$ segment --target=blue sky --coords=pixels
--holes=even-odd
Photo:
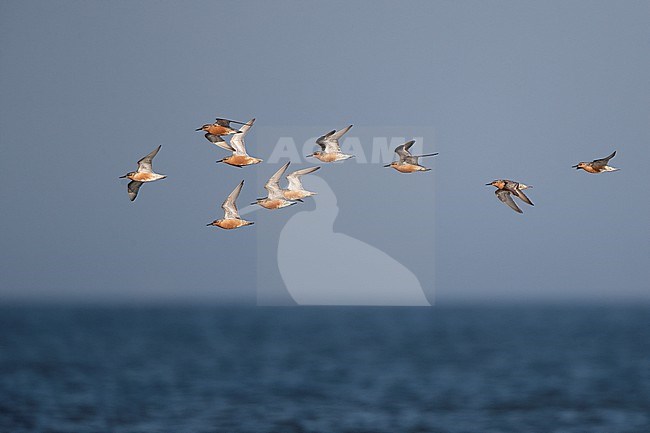
[[[245,171],[213,164],[224,153],[208,144],[194,129],[218,115],[244,120],[257,117],[248,145],[265,159],[271,154],[272,132],[285,129],[287,134],[318,134],[352,124],[367,135],[387,127],[408,137],[422,130],[434,131],[424,150],[439,152],[427,177],[401,177],[376,165],[347,164],[330,168],[330,185],[338,195],[339,215],[333,228],[373,245],[410,264],[435,303],[513,301],[650,301],[650,217],[648,161],[650,157],[650,3],[641,1],[463,2],[96,2],[3,1],[0,5],[0,195],[3,226],[0,301],[26,300],[255,302],[259,280],[258,250],[265,248],[262,224],[230,233],[204,227],[221,212],[218,205],[243,177],[247,180],[241,204],[261,195],[263,182],[278,166],[267,164]],[[125,183],[117,179],[160,143],[163,147],[153,166],[169,178],[143,187],[136,203],[128,202]],[[515,179],[534,186],[529,195],[536,205],[518,215],[499,203],[486,183],[497,178]],[[575,163],[608,155],[613,149],[619,152],[611,163],[622,171],[594,176],[569,168]],[[350,182],[362,189],[350,194]]]

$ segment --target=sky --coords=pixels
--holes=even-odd
[[[261,185],[281,164],[264,163],[241,170],[214,163],[226,153],[210,144],[194,129],[218,116],[241,120],[258,119],[246,139],[250,152],[268,160],[280,137],[294,137],[301,149],[310,138],[354,123],[350,135],[369,155],[374,137],[422,137],[423,150],[440,154],[422,162],[433,170],[405,176],[374,163],[351,161],[322,168],[318,173],[336,194],[338,210],[333,230],[386,253],[417,275],[430,304],[513,302],[650,302],[650,175],[647,166],[650,156],[650,5],[648,1],[465,1],[377,2],[221,1],[61,2],[9,0],[0,3],[0,217],[1,223],[0,302],[195,302],[256,304],[261,294],[281,290],[274,253],[283,224],[294,215],[315,210],[313,201],[272,213],[252,212],[256,225],[229,232],[205,225],[220,216],[220,203],[241,179],[247,180],[239,202],[240,209],[265,192]],[[143,186],[135,203],[128,200],[125,181],[118,179],[158,145],[163,145],[153,167],[169,178]],[[533,185],[528,195],[536,206],[521,205],[525,214],[518,215],[500,203],[487,183],[502,177]],[[570,166],[606,156],[617,149],[612,164],[619,172],[591,175]],[[350,288],[376,278],[359,272],[349,277]],[[324,264],[328,262],[311,243],[301,252]],[[298,169],[309,165],[306,159],[292,163]]]

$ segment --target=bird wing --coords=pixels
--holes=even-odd
[[[320,166],[316,166],[294,171],[287,176],[288,184],[288,190],[295,191],[299,191],[304,190],[300,179],[301,176],[314,172],[320,168]]]
[[[321,147],[325,153],[333,153],[340,152],[339,140],[344,134],[348,132],[353,125],[349,125],[349,126],[338,131],[334,130],[322,136],[316,141]]]
[[[142,182],[136,181],[132,181],[128,183],[127,188],[128,194],[131,201],[135,200],[138,194],[140,186],[144,183]]]
[[[230,145],[234,150],[236,155],[247,155],[244,141],[244,137],[252,126],[256,119],[254,118],[250,120],[238,130],[242,131],[231,136]]]
[[[282,176],[286,170],[290,163],[290,161],[285,164],[278,170],[276,172],[266,183],[264,187],[268,192],[268,198],[272,199],[279,198],[283,198],[282,192],[279,186],[279,181]]]
[[[160,145],[147,155],[138,161],[138,167],[137,172],[142,172],[153,173],[152,165],[152,161],[162,146]]]
[[[317,144],[321,147],[322,151],[326,151],[328,144],[331,146],[331,138],[330,138],[336,131],[337,130],[333,130],[329,132],[320,137],[316,140],[316,144]]]
[[[407,158],[411,156],[411,154],[409,151],[410,147],[415,143],[414,139],[396,147],[394,151],[399,157],[399,161],[401,162],[405,162]]]
[[[410,157],[405,158],[405,162],[411,164],[419,165],[419,158],[422,157],[428,157],[438,155],[438,153],[431,153],[433,154],[414,155],[408,156]]]
[[[239,213],[236,205],[236,201],[240,193],[244,183],[243,179],[234,189],[228,196],[221,206],[224,211],[224,219],[239,219]]]
[[[496,189],[495,193],[501,202],[505,203],[507,205],[515,211],[519,213],[523,213],[521,210],[514,201],[511,196],[511,194],[508,190],[500,189]]]
[[[208,133],[206,133],[205,136],[209,141],[219,147],[229,151],[233,152],[236,150],[226,142],[222,137]]]
[[[331,138],[338,141],[341,137],[349,131],[353,126],[354,125],[350,125],[338,131],[331,135]]]
[[[230,128],[230,121],[226,119],[218,118],[217,118],[215,122],[217,125]]]
[[[607,165],[610,159],[611,159],[615,156],[616,152],[615,150],[613,153],[608,156],[604,158],[595,160],[592,162],[592,166],[599,167],[603,167]]]
[[[400,157],[400,163],[402,162],[413,165],[419,165],[419,161],[418,156],[408,156],[402,159]]]
[[[517,196],[523,201],[528,204],[532,206],[534,206],[533,202],[525,195],[523,191],[522,191],[518,188],[517,187],[514,191]]]
[[[530,187],[515,181],[504,179],[505,184],[504,189],[516,195],[520,199],[529,205],[534,206],[531,200],[523,193],[522,189],[526,189]]]

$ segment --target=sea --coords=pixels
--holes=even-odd
[[[170,432],[179,433],[247,432],[438,433],[539,433],[650,433],[650,308],[646,306],[442,306],[425,308],[233,307],[202,306],[117,307],[79,306],[0,306],[0,433]]]

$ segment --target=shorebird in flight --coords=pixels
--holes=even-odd
[[[215,137],[219,137],[219,136],[235,134],[241,131],[234,129],[230,125],[230,123],[237,123],[242,124],[244,123],[226,119],[217,118],[215,122],[211,124],[205,124],[201,127],[195,130],[198,131],[206,131],[205,138],[214,143]]]
[[[298,200],[315,195],[316,193],[304,189],[300,178],[303,176],[317,171],[320,167],[316,166],[294,171],[288,175],[287,174],[288,185],[287,189],[282,190],[284,198],[288,200]]]
[[[521,191],[533,187],[521,183],[505,179],[501,179],[499,180],[495,180],[485,185],[490,186],[495,186],[497,189],[495,193],[499,200],[510,207],[510,208],[519,213],[523,213],[512,198],[511,194],[515,195],[520,199],[529,205],[534,206],[531,200]]]
[[[616,151],[615,151],[606,157],[601,159],[597,159],[590,162],[581,162],[576,165],[572,166],[572,168],[581,169],[589,173],[595,174],[599,173],[604,172],[618,171],[620,169],[612,167],[608,165],[610,159],[611,159],[616,155]]]
[[[232,155],[217,161],[217,163],[222,162],[232,166],[241,167],[260,163],[263,160],[248,155],[245,146],[244,137],[252,126],[255,120],[255,117],[241,127],[239,132],[238,132],[231,137],[229,144],[219,137],[219,140],[212,142],[216,145],[232,152]]]
[[[244,183],[243,179],[228,196],[221,206],[224,211],[224,218],[215,220],[211,223],[207,224],[207,226],[216,226],[227,230],[239,228],[240,227],[254,224],[254,222],[248,221],[241,219],[236,205],[236,201],[240,193]]]
[[[342,153],[339,144],[339,139],[352,128],[353,124],[338,131],[333,130],[318,138],[315,142],[321,147],[321,151],[316,151],[312,154],[306,157],[314,157],[323,162],[332,162],[344,160],[354,157],[354,155],[346,154]]]
[[[279,182],[282,176],[285,172],[290,163],[291,162],[287,162],[267,181],[264,187],[267,190],[268,194],[266,198],[258,198],[254,204],[257,204],[267,209],[273,210],[282,208],[296,204],[296,201],[287,200],[284,196],[283,191],[279,186]]]
[[[152,161],[162,146],[160,145],[147,155],[138,161],[138,167],[137,171],[127,173],[119,178],[127,178],[131,180],[127,186],[128,195],[131,201],[135,200],[138,194],[139,189],[142,184],[146,182],[152,182],[157,180],[166,178],[166,175],[157,174],[153,170],[152,165]]]
[[[423,157],[436,156],[438,153],[425,154],[421,155],[412,155],[409,150],[411,146],[416,142],[411,140],[395,148],[394,152],[398,155],[399,159],[398,161],[394,161],[383,167],[391,167],[402,173],[412,173],[418,171],[428,171],[432,169],[419,165],[418,158]]]

